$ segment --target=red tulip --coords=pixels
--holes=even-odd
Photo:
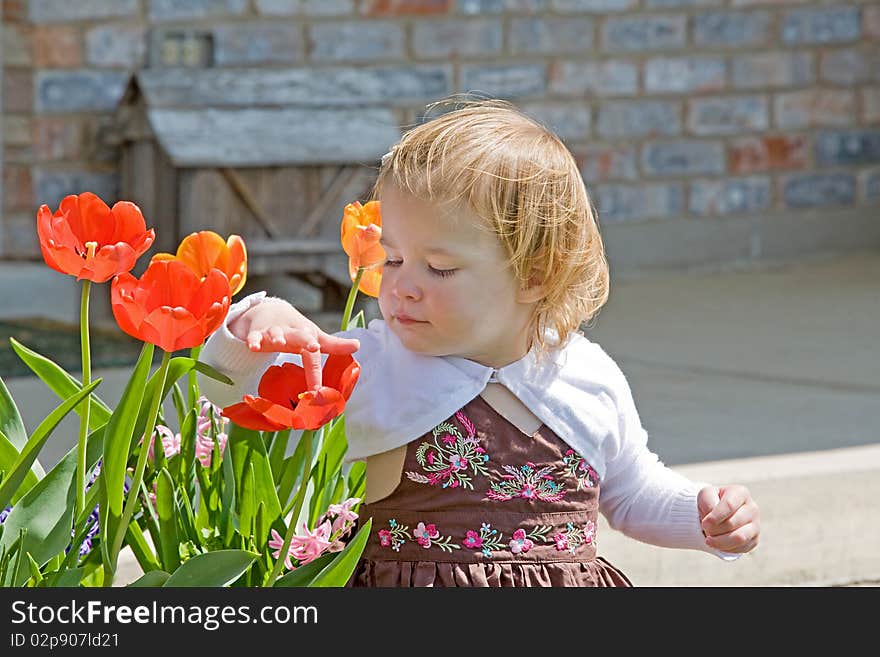
[[[37,228],[42,253],[46,264],[57,271],[97,283],[105,282],[114,276],[130,270],[138,258],[148,250],[155,238],[154,229],[146,230],[144,218],[138,206],[128,201],[117,202],[111,209],[97,196],[89,191],[79,195],[69,195],[62,200],[58,210],[53,214],[46,204],[40,206],[37,217]]]
[[[222,414],[240,426],[259,431],[276,431],[284,429],[317,429],[342,414],[359,376],[360,366],[351,355],[340,355],[330,354],[326,360],[322,374],[323,385],[318,390],[308,390],[304,369],[292,362],[269,367],[262,377],[258,389],[258,396],[245,395],[242,402],[224,408]]]
[[[175,255],[168,253],[158,253],[153,256],[152,260],[163,260],[178,259],[200,276],[205,276],[212,268],[217,268],[224,272],[229,279],[232,296],[237,294],[245,284],[247,272],[247,254],[244,241],[237,235],[232,235],[225,241],[215,232],[206,230],[192,233],[182,240]]]
[[[225,274],[218,269],[211,269],[203,279],[190,270],[185,263],[176,260],[151,262],[139,280],[127,272],[117,276],[111,286],[112,311],[121,329],[126,333],[140,340],[154,344],[168,352],[198,346],[223,323],[228,311],[230,302],[229,282]]]

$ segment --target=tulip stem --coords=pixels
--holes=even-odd
[[[299,482],[299,488],[285,536],[284,541],[265,586],[272,587],[279,576],[286,559],[299,516],[303,505],[306,491],[308,487],[308,478],[311,470],[312,452],[312,443],[314,431],[310,430],[304,430],[300,439],[305,442],[302,477]]]
[[[76,502],[74,518],[85,509],[86,454],[86,444],[88,432],[90,411],[90,394],[81,403],[77,458]],[[82,379],[83,388],[91,383],[90,345],[89,328],[89,301],[91,281],[84,279],[82,290],[80,320]]]
[[[344,331],[348,329],[348,325],[356,298],[359,287],[359,285],[365,269],[364,267],[359,267],[351,288],[349,293],[342,320],[340,330]]]
[[[118,554],[122,546],[123,539],[131,521],[140,492],[149,451],[149,443],[155,428],[171,357],[171,353],[163,350],[163,357],[157,373],[157,387],[148,412],[146,428],[135,471],[120,521],[117,527],[109,553],[109,561],[112,571],[109,582],[104,583],[112,586],[112,578],[115,573]]]

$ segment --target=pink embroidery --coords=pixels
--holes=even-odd
[[[562,484],[557,484],[549,473],[553,470],[552,466],[547,466],[537,469],[534,463],[528,462],[519,468],[508,465],[501,466],[509,474],[501,476],[503,481],[492,483],[490,489],[485,495],[490,499],[501,501],[506,501],[518,498],[522,499],[548,501],[559,501],[566,495]]]
[[[484,448],[480,447],[474,424],[461,411],[457,411],[455,417],[464,429],[465,434],[454,424],[447,422],[442,423],[433,429],[433,442],[423,442],[417,449],[415,457],[426,473],[407,471],[406,476],[413,481],[443,488],[456,488],[461,487],[473,490],[471,475],[487,475],[488,471],[485,465],[489,458]]]
[[[594,487],[598,481],[598,475],[595,471],[584,458],[570,449],[566,451],[564,459],[566,474],[575,478],[577,482],[577,490]]]

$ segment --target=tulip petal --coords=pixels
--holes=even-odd
[[[343,396],[346,401],[350,398],[351,393],[359,377],[360,371],[360,364],[350,355],[330,354],[325,361],[322,373],[323,386],[337,390]]]
[[[111,212],[115,221],[114,230],[109,242],[118,242],[123,241],[131,244],[146,232],[146,227],[143,215],[139,207],[134,203],[127,201],[119,201],[112,206]]]
[[[194,315],[199,316],[205,315],[214,303],[228,303],[230,294],[229,283],[227,277],[220,269],[212,268],[206,274],[203,280],[199,281],[192,291],[186,306]]]
[[[317,429],[341,414],[345,408],[345,400],[340,392],[332,388],[322,387],[318,390],[304,393],[299,403],[293,413],[301,423],[303,429]]]
[[[226,261],[228,257],[228,248],[226,243],[220,235],[212,231],[198,231],[190,234],[181,241],[177,251],[177,257],[199,276],[205,276],[212,268],[217,267],[226,273]]]
[[[135,301],[134,291],[138,284],[138,280],[128,272],[116,276],[111,285],[111,303],[113,315],[121,329],[129,335],[141,341],[140,327],[143,322],[145,315],[143,308]]]
[[[140,328],[142,340],[155,344],[164,350],[171,352],[181,348],[196,346],[198,342],[187,345],[180,345],[180,336],[200,327],[198,320],[187,310],[182,307],[161,306],[149,312],[146,316]]]
[[[103,283],[120,273],[127,272],[133,267],[137,259],[137,255],[129,244],[124,242],[102,246],[94,257],[84,260],[84,265],[77,278],[85,278],[96,283]]]
[[[84,244],[92,241],[100,245],[111,243],[116,227],[116,221],[108,205],[96,195],[90,192],[80,194],[78,200],[80,229],[78,233],[74,227],[74,232]]]
[[[227,265],[226,273],[230,280],[231,295],[235,295],[242,289],[246,282],[247,278],[247,252],[245,242],[237,235],[233,235],[228,238],[227,243],[229,250],[229,261]]]
[[[303,368],[291,362],[287,362],[280,365],[270,366],[262,376],[258,388],[258,396],[292,409],[298,402],[300,393],[305,393],[308,389]]]
[[[242,402],[226,407],[222,411],[222,415],[241,427],[261,431],[276,431],[288,428],[286,425],[267,419],[262,413],[255,409],[245,402]]]

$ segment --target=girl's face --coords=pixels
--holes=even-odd
[[[389,327],[408,349],[421,354],[439,356],[451,355],[470,359],[491,367],[500,367],[520,359],[528,350],[528,328],[535,302],[525,293],[518,292],[518,286],[507,266],[502,246],[495,236],[478,228],[478,218],[464,211],[457,211],[453,217],[428,204],[389,185],[381,196],[382,244],[387,254],[379,295],[380,310]]]

